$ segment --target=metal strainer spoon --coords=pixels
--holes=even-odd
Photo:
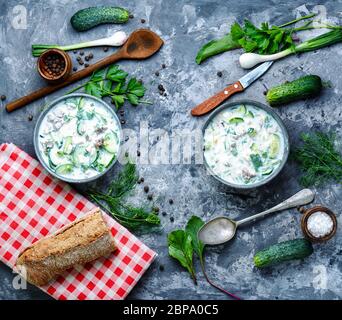
[[[209,245],[217,245],[222,244],[232,239],[235,235],[237,227],[250,222],[254,221],[267,215],[274,212],[308,204],[314,200],[315,193],[309,189],[303,189],[291,197],[274,207],[255,215],[246,218],[238,221],[235,221],[226,217],[217,217],[209,221],[201,227],[198,233],[198,237],[204,244]]]

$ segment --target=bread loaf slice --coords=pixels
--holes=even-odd
[[[42,286],[54,279],[65,271],[77,265],[82,265],[109,254],[115,250],[115,243],[108,227],[103,219],[101,210],[97,207],[84,217],[75,221],[72,223],[63,227],[55,233],[40,240],[35,243],[21,252],[16,262],[16,268],[19,273],[26,278],[28,282],[38,286]]]

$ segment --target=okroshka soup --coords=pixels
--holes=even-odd
[[[224,181],[230,184],[245,186],[251,186],[261,182],[274,173],[283,161],[285,150],[285,142],[284,133],[280,125],[271,114],[261,108],[251,104],[243,104],[223,109],[212,118],[205,129],[204,134],[204,157],[207,164],[213,173]]]

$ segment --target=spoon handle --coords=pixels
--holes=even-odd
[[[303,189],[291,197],[279,204],[271,208],[260,213],[241,220],[236,222],[236,225],[239,226],[246,223],[262,218],[267,215],[271,213],[299,206],[305,205],[313,201],[315,195],[314,191],[313,191],[309,189]]]

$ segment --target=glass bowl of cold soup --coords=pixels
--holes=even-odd
[[[92,181],[105,174],[114,164],[118,158],[122,132],[121,125],[117,116],[111,107],[103,101],[95,97],[85,94],[71,94],[57,99],[50,104],[42,113],[37,122],[34,133],[34,143],[35,151],[40,162],[47,171],[54,176],[64,181],[74,183],[80,183]]]
[[[287,131],[281,119],[270,107],[254,101],[245,100],[245,101],[231,103],[223,105],[212,113],[206,122],[203,128],[204,162],[209,172],[217,179],[227,185],[239,189],[251,189],[265,184],[274,178],[281,171],[287,160],[289,153],[289,141]]]

